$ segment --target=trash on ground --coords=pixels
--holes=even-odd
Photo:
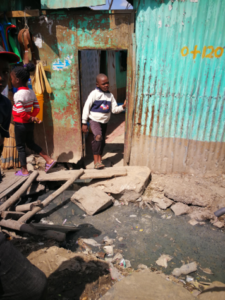
[[[174,258],[169,255],[167,255],[163,254],[163,256],[162,254],[156,262],[156,264],[165,268],[167,268],[168,265],[167,262],[172,260]]]
[[[193,272],[197,271],[197,263],[195,262],[193,262],[188,264],[181,266],[183,267],[177,268],[175,268],[172,273],[172,275],[177,276],[177,277],[181,275],[182,274],[186,275]]]
[[[113,256],[113,246],[104,246],[103,248],[107,255],[109,256]]]
[[[199,223],[199,222],[194,219],[191,219],[188,223],[192,225],[193,226],[194,226]]]
[[[186,282],[190,282],[194,281],[194,278],[188,275],[186,277]]]
[[[116,253],[114,257],[112,259],[112,263],[117,263],[123,259],[123,257],[121,253]]]
[[[201,268],[200,266],[200,268],[204,273],[209,274],[215,274],[208,268]]]
[[[138,216],[136,215],[131,215],[128,217],[135,218]]]
[[[82,241],[87,244],[92,246],[97,247],[101,246],[101,244],[100,244],[93,239],[87,239],[81,238]]]
[[[117,280],[119,281],[125,277],[120,273],[118,269],[116,268],[110,263],[110,268],[109,268],[111,276],[111,277],[113,280]]]

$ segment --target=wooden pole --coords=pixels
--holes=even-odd
[[[42,200],[42,205],[44,206],[40,207],[35,207],[30,211],[23,215],[19,220],[21,222],[25,222],[30,219],[30,218],[44,207],[45,207],[60,194],[65,190],[77,179],[85,172],[83,171],[85,170],[81,169],[79,170],[78,170],[76,174],[75,174],[66,182],[57,190],[43,201]]]
[[[21,195],[25,192],[30,185],[35,179],[38,176],[39,172],[37,171],[33,171],[32,173],[25,182],[17,191],[16,193],[15,193],[6,201],[0,206],[0,212],[5,211],[19,199]]]
[[[1,220],[0,222],[0,226],[1,226],[18,231],[24,232],[35,235],[42,236],[46,238],[50,238],[56,240],[60,242],[64,241],[66,237],[66,234],[61,232],[50,230],[39,230],[29,225],[30,224],[25,224],[21,222],[12,220]]]
[[[30,203],[16,206],[15,211],[18,212],[29,211],[33,209],[33,207],[38,206],[43,207],[42,202],[39,200],[31,203]]]

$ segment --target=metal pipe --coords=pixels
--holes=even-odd
[[[225,214],[225,207],[224,207],[220,209],[215,212],[214,213],[215,216],[218,217],[219,217]]]

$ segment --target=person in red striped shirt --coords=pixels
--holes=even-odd
[[[15,67],[11,73],[12,85],[19,90],[14,95],[13,117],[15,124],[15,133],[16,145],[18,152],[21,165],[21,170],[15,173],[16,176],[29,176],[29,173],[27,169],[25,145],[30,149],[37,153],[41,156],[46,160],[46,173],[57,163],[52,159],[36,144],[35,144],[33,135],[34,129],[34,122],[41,123],[39,119],[36,117],[39,112],[40,108],[35,94],[32,90],[27,87],[27,83],[30,77],[30,72],[35,70],[35,65],[31,63],[26,64],[28,65]]]

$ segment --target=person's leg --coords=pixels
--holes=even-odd
[[[51,164],[54,160],[49,157],[42,149],[42,148],[37,145],[34,141],[34,123],[27,123],[26,125],[27,129],[26,142],[27,147],[35,152],[44,158],[47,164]]]
[[[106,135],[107,127],[107,123],[105,124],[101,124],[102,136],[102,142],[100,156],[100,160],[101,158],[100,163],[102,160],[102,156],[105,145]]]
[[[29,262],[14,246],[11,242],[6,240],[4,234],[0,232],[0,299],[15,300],[44,300],[44,296],[47,286],[47,281],[46,277],[44,273]]]
[[[23,123],[15,123],[15,131],[16,147],[18,152],[20,164],[21,164],[21,168],[22,172],[24,175],[29,174],[26,165],[26,154],[25,149],[26,133],[26,129]]]
[[[92,132],[94,136],[94,138],[92,142],[92,152],[93,152],[95,168],[97,168],[99,163],[101,162],[101,155],[102,139],[102,135],[101,124],[92,120],[90,120],[90,124]]]

